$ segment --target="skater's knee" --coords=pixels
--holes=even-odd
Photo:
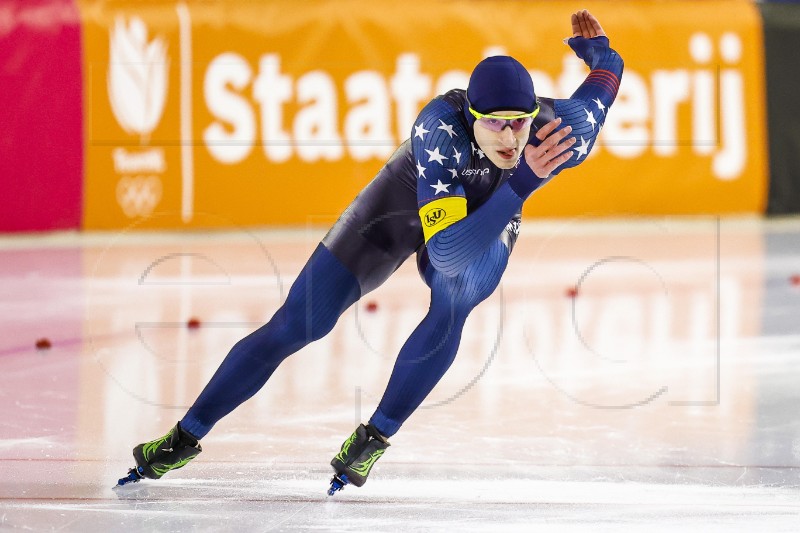
[[[237,341],[231,349],[229,356],[235,357],[241,359],[245,358],[252,359],[264,359],[270,355],[270,347],[268,344],[268,338],[265,336],[262,328]]]
[[[434,292],[434,299],[441,303],[446,302],[448,310],[457,316],[461,316],[465,317],[479,304],[490,296],[499,284],[499,276],[488,276],[481,275],[463,278],[457,283],[451,283],[446,287]]]
[[[279,354],[290,354],[310,343],[323,337],[332,329],[336,321],[336,317],[316,316],[308,310],[295,306],[289,306],[285,304],[275,314],[269,322],[260,328],[237,342],[231,349],[231,353],[243,357],[273,359]]]
[[[434,298],[449,301],[450,305],[455,311],[468,312],[491,295],[498,286],[507,265],[508,253],[506,247],[498,240],[494,246],[490,247],[477,261],[472,264],[462,273],[453,277],[447,277],[438,273],[434,273],[431,285],[433,292]]]
[[[336,324],[339,314],[335,312],[328,312],[316,306],[300,305],[296,302],[287,301],[279,313],[280,317],[280,325],[285,335],[308,342],[319,340],[330,332]]]

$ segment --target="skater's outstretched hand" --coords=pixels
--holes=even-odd
[[[571,15],[571,20],[573,37],[578,37],[591,38],[606,35],[598,20],[590,13],[586,10],[582,10]]]

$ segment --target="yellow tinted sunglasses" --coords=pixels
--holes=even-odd
[[[536,107],[532,112],[509,116],[505,115],[485,114],[479,113],[470,106],[469,111],[477,120],[483,126],[493,131],[500,132],[507,126],[511,127],[514,132],[519,131],[529,126],[540,111],[540,107],[537,103]]]

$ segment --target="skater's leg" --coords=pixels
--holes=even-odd
[[[452,363],[459,344],[465,320],[472,309],[491,294],[497,286],[507,263],[509,253],[507,245],[497,241],[462,274],[455,277],[447,277],[432,268],[425,269],[425,280],[431,288],[431,305],[428,313],[406,342],[401,350],[385,393],[377,409],[366,426],[362,425],[343,443],[340,452],[330,461],[335,472],[328,494],[332,495],[349,483],[360,486],[365,483],[373,466],[389,446],[387,438],[394,434],[408,417],[422,402]]]
[[[265,383],[283,360],[309,343],[326,335],[333,327],[341,314],[360,297],[359,282],[324,245],[320,244],[292,286],[285,302],[268,323],[238,342],[231,350],[194,404],[180,422],[180,427],[199,439],[204,437],[215,423],[257,392]]]
[[[376,411],[369,422],[385,437],[393,435],[430,392],[453,362],[459,344],[464,323],[471,310],[495,290],[506,267],[509,253],[507,246],[498,240],[462,274],[454,277],[447,277],[429,266],[424,276],[431,289],[431,303],[429,311],[401,349],[385,393]]]

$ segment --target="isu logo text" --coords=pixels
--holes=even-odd
[[[435,225],[440,221],[446,216],[446,210],[439,208],[434,208],[425,213],[424,218],[424,222],[427,227],[431,227]]]

